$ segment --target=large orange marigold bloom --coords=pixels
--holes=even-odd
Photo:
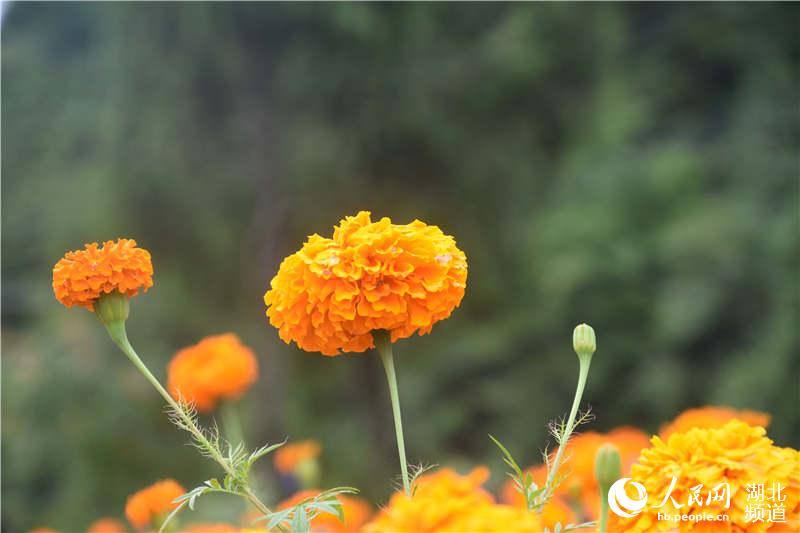
[[[660,433],[661,439],[666,439],[673,433],[683,433],[693,428],[718,428],[724,426],[729,420],[738,419],[752,426],[768,427],[771,419],[770,414],[749,410],[737,410],[727,407],[713,406],[702,407],[689,409],[683,412],[671,422],[662,426]]]
[[[87,533],[127,533],[127,528],[119,521],[113,518],[101,518],[92,523],[87,530]]]
[[[772,524],[764,522],[753,522],[746,517],[746,509],[749,504],[747,486],[751,485],[779,483],[784,487],[786,517],[788,530],[797,532],[800,521],[797,513],[800,502],[800,453],[793,449],[776,447],[766,435],[763,427],[755,427],[738,420],[732,420],[720,428],[695,428],[683,433],[672,433],[666,441],[657,436],[652,438],[652,446],[644,450],[630,473],[633,480],[643,484],[648,494],[647,504],[640,515],[628,520],[620,519],[612,514],[610,531],[642,532],[665,531],[707,531],[760,533],[768,530]],[[658,520],[658,512],[668,515],[685,514],[729,515],[729,520],[722,522],[673,522],[668,519]],[[707,500],[708,491],[727,483],[730,488],[730,508],[725,508],[726,501]],[[702,504],[688,502],[691,488],[702,484]],[[678,479],[671,495],[681,507],[678,511],[670,498],[661,508],[674,476]]]
[[[442,469],[432,474],[424,475],[418,480],[416,493],[410,498],[403,492],[394,493],[386,507],[382,509],[373,521],[365,526],[361,533],[445,533],[491,531],[509,533],[540,533],[542,529],[536,515],[514,507],[496,504],[490,494],[480,487],[490,477],[486,467],[478,467],[465,477],[450,469]]]
[[[184,488],[174,480],[168,479],[157,482],[150,486],[135,493],[128,498],[125,509],[126,517],[135,528],[143,528],[151,524],[154,518],[161,518],[173,510],[178,504],[174,503],[175,499],[185,494]]]
[[[437,228],[416,220],[409,224],[393,224],[388,217],[372,223],[369,212],[362,211],[357,216],[344,218],[334,230],[333,238],[311,235],[300,251],[284,259],[264,298],[270,323],[279,329],[279,336],[287,343],[294,341],[301,349],[333,356],[345,352],[362,352],[374,346],[373,330],[389,330],[392,340],[430,332],[433,324],[448,317],[461,302],[466,287],[467,265],[465,254],[456,246],[455,240]]]
[[[106,241],[101,248],[97,243],[86,244],[84,250],[68,252],[53,268],[53,289],[57,300],[67,307],[78,305],[90,310],[94,310],[94,303],[101,295],[117,291],[130,297],[135,296],[141,288],[146,292],[152,285],[153,268],[149,251],[136,247],[136,241],[131,239],[119,239],[115,241]]]
[[[207,337],[195,345],[182,349],[173,357],[168,366],[168,390],[175,399],[181,398],[193,402],[199,412],[211,412],[218,402],[222,400],[239,398],[258,378],[258,363],[253,351],[242,343],[238,336],[232,333],[219,335]]]
[[[372,513],[372,508],[366,501],[360,498],[346,495],[338,495],[337,498],[340,502],[344,517],[343,522],[335,515],[328,513],[318,514],[311,522],[311,529],[316,533],[349,533],[358,531],[368,520]],[[319,495],[321,491],[317,490],[302,490],[278,505],[278,510],[282,510],[299,504],[305,500]]]
[[[279,472],[283,474],[288,474],[292,472],[296,469],[297,465],[304,461],[316,459],[321,453],[322,449],[320,443],[314,440],[308,440],[286,444],[275,450],[273,457],[274,465]]]

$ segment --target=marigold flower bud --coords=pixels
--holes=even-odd
[[[94,302],[95,312],[98,318],[104,325],[108,325],[116,323],[125,322],[129,315],[130,306],[128,296],[115,291],[101,296]]]
[[[573,335],[573,346],[575,351],[579,357],[591,357],[596,350],[596,338],[595,333],[592,327],[586,324],[581,324],[575,327]]]
[[[617,447],[610,443],[606,443],[598,449],[595,458],[595,477],[599,485],[604,492],[618,479],[621,477],[621,456]]]

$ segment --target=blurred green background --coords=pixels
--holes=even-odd
[[[128,332],[139,351],[160,377],[174,351],[208,334],[234,331],[259,353],[262,378],[242,404],[250,442],[316,438],[325,447],[323,485],[354,484],[375,502],[385,502],[398,468],[388,398],[380,361],[371,354],[326,358],[284,345],[264,317],[263,295],[281,260],[314,232],[328,235],[341,217],[365,209],[403,223],[418,217],[454,235],[470,261],[468,291],[461,308],[426,337],[407,339],[396,346],[408,450],[412,461],[462,466],[487,462],[500,484],[504,467],[486,433],[499,436],[523,463],[535,463],[546,441],[546,423],[569,409],[578,365],[570,347],[572,326],[586,320],[598,331],[599,345],[585,398],[595,412],[594,430],[632,423],[652,432],[686,407],[715,403],[764,410],[775,416],[769,433],[780,445],[800,445],[798,179],[800,134],[798,4],[581,4],[26,4],[7,4],[2,23],[2,299],[3,531],[17,532],[42,524],[79,532],[97,515],[121,515],[126,496],[159,478],[174,477],[188,488],[217,473],[216,467],[193,452],[162,414],[162,401],[113,345],[92,315],[81,309],[66,310],[51,296],[51,268],[64,252],[98,240],[132,236],[153,253],[156,286],[133,302]],[[242,510],[227,499],[215,507],[228,518]]]

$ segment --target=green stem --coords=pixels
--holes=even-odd
[[[549,498],[554,489],[553,485],[566,445],[574,430],[575,420],[587,380],[589,370],[591,361],[591,356],[586,357],[579,357],[580,362],[579,379],[571,410],[554,460],[549,469],[547,481],[545,487],[545,500]]]
[[[600,493],[601,507],[600,520],[598,528],[598,533],[607,533],[607,528],[609,509],[607,494],[610,487],[601,487],[601,495]]]
[[[159,393],[181,419],[195,439],[203,445],[210,453],[212,458],[224,469],[226,473],[233,478],[237,477],[236,473],[216,448],[208,440],[203,432],[186,412],[184,408],[177,403],[150,371],[135,351],[128,340],[124,321],[120,320],[104,324],[111,338],[134,365]],[[266,515],[271,513],[270,509],[255,495],[249,487],[245,487],[244,492],[248,500],[261,512]],[[280,524],[278,527],[280,531],[286,531]]]
[[[406,495],[411,496],[411,490],[405,450],[401,415],[396,374],[394,364],[392,345],[388,331],[380,330],[373,333],[377,350],[383,363],[385,370],[390,394],[401,470],[404,488]]]
[[[244,446],[244,434],[236,403],[232,401],[227,400],[220,403],[220,414],[225,436],[234,447],[240,443]]]

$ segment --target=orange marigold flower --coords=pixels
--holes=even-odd
[[[168,479],[154,483],[150,486],[135,493],[128,498],[125,509],[126,517],[135,528],[143,528],[149,525],[156,518],[161,518],[173,510],[178,504],[174,503],[175,499],[185,494],[185,489],[174,480]]]
[[[253,351],[243,344],[237,335],[230,333],[205,338],[195,345],[182,349],[173,357],[168,366],[168,390],[175,399],[181,398],[193,402],[199,412],[211,412],[220,400],[239,398],[258,378],[258,363]]]
[[[119,521],[113,518],[101,518],[92,523],[87,530],[87,533],[127,533],[127,528]]]
[[[648,494],[648,500],[641,514],[628,520],[610,516],[610,531],[642,532],[665,531],[715,531],[760,533],[768,530],[771,524],[764,522],[754,522],[745,514],[749,504],[747,487],[750,485],[780,483],[784,488],[783,492],[787,523],[792,527],[800,526],[800,520],[796,512],[800,503],[800,454],[794,449],[775,447],[763,427],[755,427],[733,419],[720,428],[695,428],[683,433],[672,433],[666,441],[657,436],[652,438],[652,446],[644,450],[630,473],[633,480],[643,484]],[[723,488],[721,500],[701,498],[701,502],[688,499],[692,488],[702,484],[703,494],[726,483],[730,492],[730,509],[726,505]],[[669,515],[693,515],[702,514],[714,516],[725,514],[729,517],[721,526],[716,521],[708,522],[670,521]],[[674,476],[677,481],[668,499],[668,492]],[[666,515],[667,519],[658,519],[659,512]],[[682,507],[678,511],[673,500]]]
[[[285,444],[275,451],[273,457],[274,464],[279,473],[286,474],[292,473],[301,462],[316,459],[321,453],[322,449],[320,443],[314,440],[308,440]]]
[[[714,406],[707,406],[689,409],[683,412],[671,422],[663,425],[659,434],[662,439],[667,439],[671,433],[683,433],[693,428],[718,428],[724,426],[729,420],[738,419],[752,426],[768,427],[771,419],[770,414],[749,410],[736,410],[728,407]]]
[[[86,244],[84,250],[68,252],[53,268],[53,289],[57,300],[67,307],[78,305],[94,311],[94,303],[101,295],[117,291],[130,297],[135,296],[141,287],[145,292],[153,285],[152,278],[153,271],[150,254],[147,250],[136,247],[136,241],[131,239],[119,239],[115,241],[106,241],[101,248],[97,243]]]
[[[340,502],[344,517],[343,523],[336,515],[328,513],[319,513],[311,522],[311,529],[316,533],[349,533],[357,531],[367,522],[372,513],[372,508],[365,500],[356,497],[338,494],[337,498]],[[305,500],[319,495],[321,491],[317,490],[304,490],[298,492],[288,499],[278,505],[278,511],[298,505]]]
[[[287,343],[294,341],[301,349],[333,356],[345,352],[362,352],[374,346],[373,330],[388,330],[393,342],[417,332],[421,335],[430,332],[433,324],[448,317],[461,302],[466,287],[467,265],[465,254],[457,248],[455,240],[437,228],[416,220],[409,224],[393,224],[388,217],[372,223],[369,212],[362,211],[358,215],[342,220],[330,239],[315,234],[310,236],[300,251],[284,259],[264,298],[270,323],[279,329],[279,336]]]
[[[466,514],[494,504],[493,497],[480,487],[489,477],[488,469],[479,466],[466,476],[460,475],[451,469],[445,468],[418,478],[416,493],[411,498],[403,492],[393,494],[387,506],[381,510],[374,520],[365,526],[362,533],[429,533],[446,531]]]
[[[443,533],[542,533],[544,529],[539,515],[513,506],[495,504],[479,506],[455,517],[447,524],[436,530]],[[566,521],[561,523],[562,527],[567,525]]]

